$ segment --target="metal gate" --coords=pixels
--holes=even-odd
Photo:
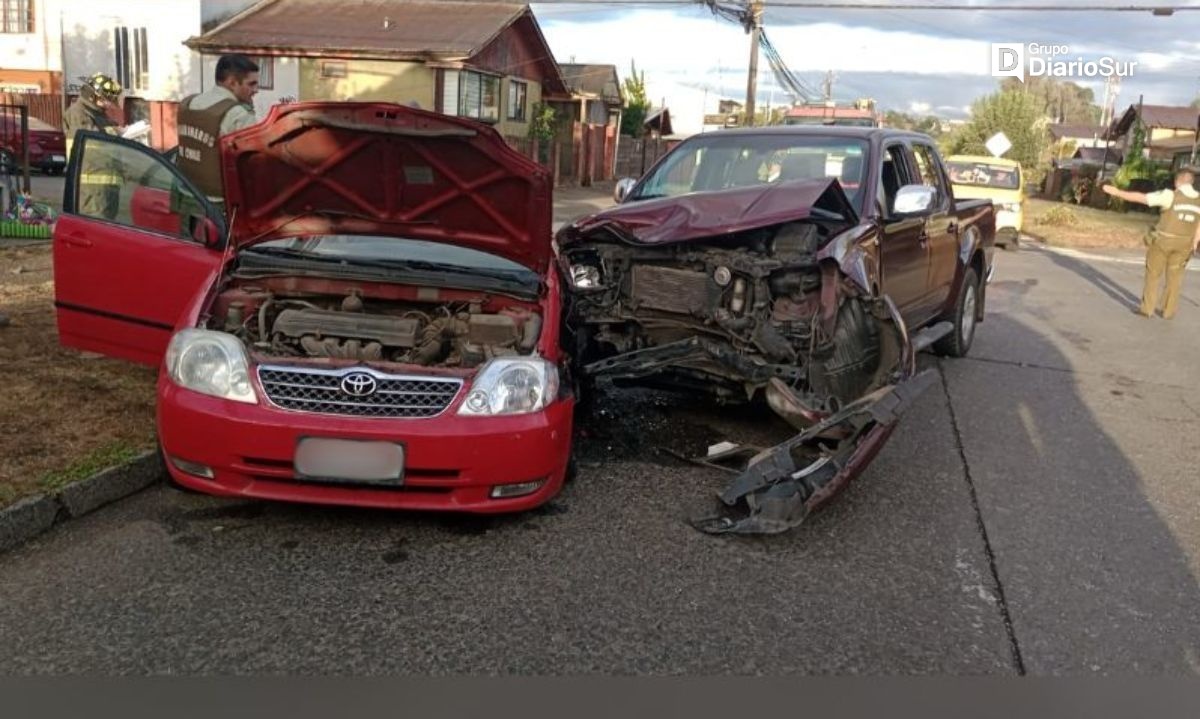
[[[31,190],[29,146],[29,111],[27,106],[4,104],[0,106],[0,196],[0,215],[5,214],[15,203],[15,193],[20,192],[28,194]]]

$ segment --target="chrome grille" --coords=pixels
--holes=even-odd
[[[455,398],[463,383],[462,379],[389,375],[359,367],[334,370],[309,369],[292,367],[259,366],[257,371],[260,382],[270,402],[283,409],[329,414],[385,418],[428,418],[442,413]],[[354,373],[367,373],[376,380],[376,390],[368,396],[354,396],[342,390],[342,378]]]

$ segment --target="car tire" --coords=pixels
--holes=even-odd
[[[1019,240],[1019,235],[1014,235],[1009,237],[1002,246],[1005,250],[1010,252],[1019,250],[1020,243]]]
[[[965,357],[970,350],[978,323],[976,314],[980,299],[979,294],[979,278],[974,268],[967,268],[964,273],[952,316],[945,318],[953,323],[953,331],[935,343],[934,350],[941,355],[953,357]]]

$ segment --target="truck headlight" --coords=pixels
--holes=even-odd
[[[558,393],[559,379],[556,366],[540,358],[496,358],[487,363],[476,377],[464,402],[458,411],[458,415],[483,416],[518,415],[539,411],[548,405]]]
[[[174,335],[167,350],[166,360],[169,377],[179,386],[204,394],[245,403],[257,403],[257,398],[249,378],[248,361],[243,345],[237,338],[226,333],[197,329],[185,329]]]
[[[1005,210],[1014,213],[1020,213],[1022,208],[1020,203],[1003,203],[999,206],[1001,210]]]
[[[587,290],[588,289],[600,289],[602,286],[600,269],[594,266],[583,264],[570,266],[570,280],[573,287],[577,289]]]

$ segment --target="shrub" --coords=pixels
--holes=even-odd
[[[1078,218],[1074,210],[1066,205],[1053,207],[1047,211],[1036,220],[1036,224],[1046,226],[1057,227],[1072,226],[1078,224]]]

